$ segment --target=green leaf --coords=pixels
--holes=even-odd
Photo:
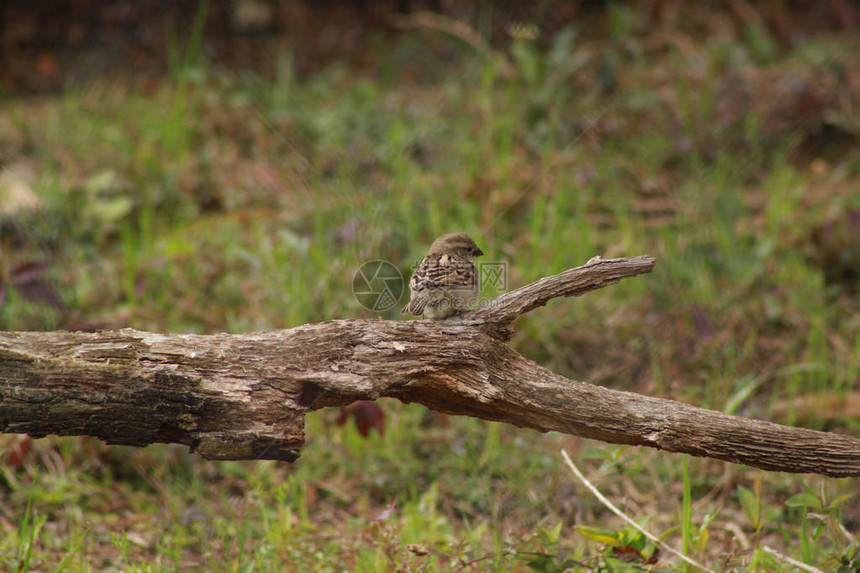
[[[553,545],[557,544],[560,538],[562,528],[562,524],[560,521],[556,526],[550,529],[543,528],[539,528],[540,533],[547,543]]]
[[[577,525],[573,527],[578,533],[591,540],[600,543],[614,545],[618,545],[620,541],[620,537],[619,532],[605,529],[581,525]]]
[[[94,199],[100,194],[114,190],[119,186],[120,178],[115,170],[108,168],[100,171],[88,178],[84,185],[85,191],[90,199]]]
[[[761,507],[759,501],[751,490],[739,485],[737,488],[738,496],[742,507],[747,517],[751,524],[755,529],[759,529],[761,526]]]
[[[852,498],[856,494],[850,493],[852,494],[845,494],[838,497],[828,505],[825,509],[825,511],[829,512],[835,509],[847,500]]]
[[[817,511],[821,511],[821,501],[815,496],[808,493],[801,493],[796,495],[795,495],[785,501],[785,505],[789,507],[806,507]]]
[[[815,527],[811,533],[812,540],[816,540],[821,534],[825,532],[827,528],[825,522],[819,522]]]
[[[581,455],[584,459],[594,459],[605,460],[610,459],[613,457],[611,452],[610,452],[605,449],[597,448],[593,448],[584,451]]]
[[[739,387],[729,397],[723,410],[728,414],[736,414],[739,409],[760,386],[766,381],[766,377],[762,376],[756,376],[748,375],[734,384]]]
[[[86,214],[90,217],[97,223],[104,224],[115,223],[126,217],[132,210],[134,206],[133,200],[127,196],[115,196],[115,197],[95,199],[91,200],[87,205],[85,209]]]
[[[631,547],[639,551],[643,551],[647,543],[647,538],[639,531],[631,527],[618,532],[620,544],[625,547]]]

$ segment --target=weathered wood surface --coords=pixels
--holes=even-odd
[[[595,261],[503,295],[490,304],[460,318],[438,321],[334,320],[280,331],[234,335],[158,334],[127,329],[94,333],[64,332],[0,332],[0,431],[41,437],[50,434],[96,436],[110,443],[140,446],[158,442],[187,444],[207,459],[297,459],[304,442],[304,416],[307,411],[385,397],[421,403],[438,411],[501,421],[541,431],[558,431],[613,443],[645,446],[734,462],[769,470],[843,476],[860,476],[860,439],[722,414],[678,402],[610,389],[562,377],[523,357],[505,343],[515,317],[560,296],[575,296],[653,269],[654,261],[650,256]]]

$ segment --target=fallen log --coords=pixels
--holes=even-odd
[[[620,391],[565,378],[522,356],[507,344],[515,318],[557,297],[576,296],[654,269],[654,258],[644,256],[618,259],[593,259],[586,264],[509,292],[461,317],[441,321],[335,320],[272,332],[203,335],[150,333],[130,329],[96,332],[0,332],[0,431],[42,437],[50,434],[95,436],[109,443],[142,446],[157,442],[185,444],[206,459],[254,459],[297,460],[304,442],[304,415],[311,410],[386,397],[421,403],[437,411],[509,423],[543,432],[556,431],[618,444],[644,446],[733,462],[769,470],[844,477],[860,475],[860,439],[729,415],[674,401]]]

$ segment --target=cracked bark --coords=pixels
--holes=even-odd
[[[556,431],[614,443],[643,446],[740,463],[768,470],[841,476],[860,476],[860,439],[723,414],[674,401],[606,388],[565,378],[520,355],[507,344],[515,318],[557,297],[574,296],[653,270],[654,258],[598,259],[500,296],[486,306],[455,319],[435,321],[335,320],[279,331],[229,335],[159,334],[128,329],[93,333],[67,332],[0,332],[0,431],[41,437],[50,434],[95,436],[109,443],[142,446],[157,442],[185,444],[207,459],[297,459],[304,442],[304,416],[307,411],[385,397],[420,403],[442,412],[510,423],[543,432]]]

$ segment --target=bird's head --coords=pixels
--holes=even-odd
[[[469,259],[480,256],[484,254],[469,235],[463,232],[446,234],[439,237],[434,241],[429,250],[428,254],[447,254]]]

